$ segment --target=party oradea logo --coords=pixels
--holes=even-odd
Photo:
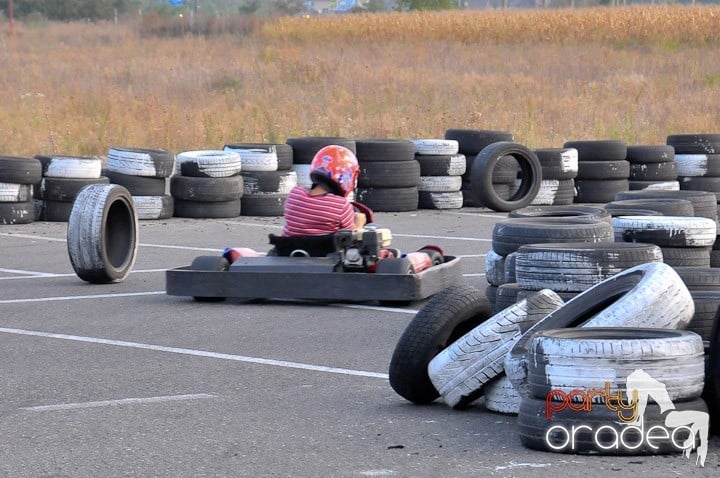
[[[688,458],[694,449],[697,454],[696,465],[704,466],[708,448],[709,414],[703,411],[687,410],[678,410],[668,394],[666,386],[641,369],[637,369],[627,376],[624,400],[622,390],[611,392],[611,383],[606,381],[604,389],[574,390],[566,393],[561,390],[551,390],[546,397],[546,419],[553,420],[553,415],[566,409],[580,413],[593,411],[593,407],[607,407],[613,419],[617,415],[617,420],[600,421],[596,419],[584,423],[573,416],[572,425],[557,424],[550,427],[545,434],[545,442],[550,449],[557,451],[577,451],[580,447],[585,452],[606,453],[616,450],[628,454],[641,448],[648,451],[681,452]],[[647,421],[645,415],[649,410],[653,417]],[[649,397],[654,401],[647,410]]]

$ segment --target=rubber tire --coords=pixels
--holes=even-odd
[[[527,218],[550,217],[572,217],[570,218],[581,217],[587,219],[592,222],[599,221],[604,221],[611,225],[612,221],[610,215],[603,207],[597,206],[570,205],[566,206],[562,205],[556,206],[538,206],[532,205],[521,209],[514,210],[508,214],[508,218]]]
[[[657,211],[666,216],[694,216],[694,208],[692,202],[684,199],[660,198],[650,198],[648,199],[634,199],[615,201],[605,204],[604,208],[611,213],[615,210],[640,209]],[[622,214],[625,215],[632,215],[630,214]]]
[[[366,205],[375,212],[395,212],[414,211],[418,209],[419,199],[419,192],[417,187],[409,187],[405,188],[358,188],[356,191],[356,200]]]
[[[442,350],[469,331],[486,320],[491,316],[490,303],[483,293],[477,289],[464,283],[441,290],[431,297],[410,322],[401,336],[394,350],[389,367],[389,381],[393,390],[408,401],[418,404],[428,404],[440,396],[428,376],[427,367],[431,360]]]
[[[163,195],[159,196],[132,196],[134,202],[137,215],[139,220],[158,220],[172,218],[174,211],[174,198],[170,195]]]
[[[675,191],[680,190],[680,184],[677,180],[667,181],[649,181],[629,180],[628,185],[629,191],[648,190],[666,190]]]
[[[6,156],[0,156],[0,182],[23,184],[34,184],[40,181],[42,174],[42,164],[37,158],[30,158]]]
[[[679,154],[675,156],[675,161],[679,177],[691,177],[714,176],[720,176],[720,154]]]
[[[396,161],[366,162],[360,163],[359,174],[357,183],[359,187],[379,187],[383,188],[408,187],[418,186],[420,182],[420,164],[416,161],[407,161]]]
[[[415,146],[410,140],[398,139],[356,139],[357,158],[362,168],[364,162],[384,162],[389,161],[393,162],[402,161],[411,161],[415,159]]]
[[[666,140],[667,144],[673,147],[676,154],[720,154],[720,134],[677,134],[673,135],[669,135]]]
[[[645,163],[635,163],[630,165],[629,179],[637,181],[651,181],[655,182],[670,181],[676,181],[678,177],[677,163],[673,162]]]
[[[720,434],[720,309],[716,314],[709,345],[708,363],[705,386],[703,393],[703,397],[707,403],[711,416],[711,429],[716,435]]]
[[[712,337],[712,330],[717,312],[720,307],[720,291],[710,291],[692,290],[691,293],[695,307],[695,312],[692,319],[686,328],[700,335],[703,341],[710,341]]]
[[[44,200],[43,205],[42,220],[50,222],[68,222],[73,208],[73,202],[69,201],[52,201]]]
[[[281,143],[236,143],[234,144],[228,144],[224,145],[223,149],[237,150],[248,149],[258,149],[268,153],[275,153],[277,156],[277,171],[287,171],[291,169],[294,160],[293,149],[289,144]],[[242,155],[242,151],[240,151],[241,157]]]
[[[108,156],[107,169],[116,172],[140,176],[164,178],[170,177],[175,171],[175,155],[168,151],[161,149],[154,149],[123,147],[114,147],[109,150]]]
[[[632,164],[638,165],[641,164],[664,164],[662,163],[674,164],[675,155],[675,151],[673,147],[668,145],[629,145],[627,148],[627,155],[626,159]]]
[[[598,220],[588,220],[581,217],[539,217],[537,218],[510,218],[497,221],[493,227],[492,238],[492,249],[500,255],[507,255],[518,250],[520,246],[527,244],[567,242],[614,242],[613,229],[611,225],[606,222]]]
[[[575,179],[579,171],[578,152],[573,148],[540,148],[533,150],[539,160],[542,170],[542,175],[543,179],[551,179],[562,180]]]
[[[217,271],[219,272],[228,271],[230,265],[226,258],[222,256],[197,256],[190,265],[190,270],[199,271]],[[193,299],[198,302],[220,302],[225,300],[225,297],[209,297],[193,296]]]
[[[415,158],[418,162],[420,166],[420,175],[427,176],[462,176],[467,170],[467,161],[465,156],[461,154],[449,155],[422,155],[416,154]]]
[[[575,198],[575,202],[580,203],[598,203],[602,204],[613,201],[619,192],[628,191],[629,187],[629,181],[625,179],[593,180],[589,180],[575,179],[577,194]]]
[[[463,196],[461,191],[449,192],[437,192],[419,191],[418,209],[434,209],[438,210],[459,209],[463,207]]]
[[[298,185],[297,179],[297,175],[295,171],[274,171],[270,172],[244,172],[241,174],[243,178],[243,195],[254,194],[289,194],[292,189]]]
[[[239,199],[229,201],[209,202],[188,201],[175,198],[173,214],[174,217],[195,218],[203,219],[210,218],[232,218],[240,216],[241,210],[241,200]]]
[[[235,176],[243,170],[243,164],[239,153],[233,151],[217,150],[198,150],[194,151],[187,151],[179,153],[176,158],[175,174],[191,177],[216,178],[221,178]]]
[[[613,218],[613,225],[615,242],[635,242],[655,244],[662,247],[711,247],[717,238],[717,226],[715,222],[707,218],[693,217],[663,216],[656,217],[638,216],[624,216]]]
[[[647,189],[638,191],[627,191],[617,193],[614,200],[636,199],[659,198],[677,198],[689,200],[693,203],[694,217],[706,217],[710,219],[717,220],[718,215],[717,208],[717,196],[713,193],[709,192],[682,190],[677,191],[663,190],[652,190]]]
[[[169,190],[169,184],[170,180],[166,178],[151,177],[130,175],[118,172],[110,171],[105,171],[105,175],[111,183],[120,185],[126,188],[132,195],[141,196],[158,196],[165,195]]]
[[[663,262],[674,267],[711,267],[711,247],[660,247],[663,254]]]
[[[625,160],[616,160],[612,161],[580,161],[576,178],[580,180],[599,180],[622,179],[628,179],[630,175],[630,163]]]
[[[514,141],[514,137],[511,132],[503,131],[485,130],[463,129],[447,129],[444,134],[444,138],[458,141],[459,148],[459,152],[463,154],[475,156],[485,148],[491,144],[498,142],[510,142]]]
[[[342,137],[298,137],[294,138],[288,138],[285,143],[292,147],[293,155],[293,164],[311,164],[315,154],[321,149],[326,146],[333,145],[338,145],[349,149],[357,155],[356,141],[354,140]]]
[[[102,177],[95,179],[82,179],[54,177],[47,177],[42,179],[37,186],[39,190],[36,198],[39,198],[51,201],[72,202],[76,197],[82,188],[91,184],[110,184],[108,177]]]
[[[35,207],[32,201],[26,201],[24,202],[0,202],[0,225],[28,224],[34,222],[36,219]]]
[[[681,267],[683,266],[674,268],[685,284],[691,292],[698,291],[720,291],[720,269],[705,267]]]
[[[568,148],[573,148],[577,150],[579,161],[606,161],[625,160],[627,156],[627,146],[626,142],[617,140],[588,140],[583,141],[569,141],[564,143],[563,147]]]
[[[483,149],[477,156],[470,171],[473,199],[475,203],[487,207],[496,211],[507,212],[524,207],[530,204],[537,194],[541,185],[542,173],[539,161],[533,152],[526,147],[516,143],[508,142],[498,142],[490,145]],[[496,165],[503,156],[513,156],[519,164],[519,178],[521,182],[516,192],[507,200],[500,198],[492,187],[492,174]]]
[[[91,283],[114,283],[122,281],[130,272],[135,262],[139,242],[138,238],[139,230],[138,221],[131,195],[126,189],[118,185],[95,185],[88,186],[81,190],[74,202],[67,227],[67,244],[70,261],[75,272],[81,279]]]
[[[233,201],[239,199],[243,196],[243,176],[236,175],[231,177],[215,178],[175,176],[171,178],[170,187],[170,192],[174,198],[186,201],[203,202],[212,202]]]

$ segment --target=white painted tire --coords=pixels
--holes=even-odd
[[[447,192],[436,192],[420,191],[418,198],[418,208],[423,209],[436,209],[440,210],[449,209],[460,209],[463,205],[463,196],[461,191]]]
[[[559,180],[549,179],[542,179],[540,188],[536,197],[531,201],[530,205],[554,205],[560,182]],[[511,187],[511,195],[514,194],[513,187]]]
[[[292,164],[291,170],[295,171],[297,176],[297,185],[304,188],[308,189],[312,186],[312,181],[310,178],[310,164]]]
[[[31,185],[10,183],[4,183],[0,182],[0,202],[26,202],[32,199],[33,186]]]
[[[67,244],[70,261],[75,272],[83,280],[93,283],[110,283],[122,281],[130,272],[134,264],[138,246],[138,222],[132,197],[124,187],[112,184],[95,184],[83,188],[75,199],[68,222],[67,233]]]
[[[166,219],[172,217],[174,209],[174,198],[170,195],[165,195],[161,196],[132,196],[136,211],[139,220],[151,220]]]
[[[254,148],[242,149],[230,148],[226,146],[224,151],[231,151],[239,153],[242,163],[242,167],[244,171],[278,171],[278,161],[277,152],[273,150]]]
[[[615,242],[646,242],[665,247],[705,247],[713,245],[717,236],[717,226],[715,221],[707,218],[699,217],[667,216],[620,216],[612,218]]]
[[[640,369],[662,384],[672,401],[697,398],[702,394],[705,374],[703,339],[695,332],[687,331],[622,327],[615,328],[560,329],[537,332],[531,340],[528,355],[528,388],[533,397],[545,399],[553,390],[568,394],[575,390],[585,392],[604,389],[609,382],[612,395],[617,394],[618,390],[624,391],[628,375]],[[601,403],[605,400],[600,396],[595,396],[592,402]],[[573,395],[571,400],[579,402],[580,395]]]
[[[101,176],[102,162],[101,158],[89,157],[52,156],[49,160],[43,161],[43,177],[65,178],[86,179],[96,179]]]
[[[612,276],[577,295],[555,311],[539,321],[522,335],[505,359],[505,372],[520,393],[525,393],[527,389],[527,354],[531,336],[537,332],[552,329],[572,327],[637,327],[675,329],[685,329],[695,313],[694,302],[690,292],[677,272],[670,266],[664,263],[651,262],[633,267]]]
[[[108,153],[107,168],[110,171],[136,176],[156,177],[161,178],[169,177],[175,172],[175,156],[171,153],[165,150],[119,147],[109,149]]]
[[[241,157],[237,152],[214,150],[200,150],[196,151],[188,151],[179,153],[176,158],[175,174],[181,174],[187,176],[221,178],[233,176],[240,174],[242,167]]]
[[[663,181],[647,185],[644,189],[649,190],[661,190],[680,191],[680,183],[677,181]]]
[[[485,269],[486,279],[490,285],[499,286],[506,283],[505,276],[505,256],[498,255],[495,251],[491,250],[485,255]]]
[[[418,191],[437,192],[456,192],[461,190],[462,184],[462,176],[420,176],[420,182],[418,187]]]
[[[516,415],[520,412],[521,396],[517,391],[508,377],[503,375],[487,383],[484,390],[485,404],[486,409],[499,413]]]
[[[677,166],[677,175],[681,177],[717,176],[720,171],[720,155],[692,154],[675,154],[675,162]]]
[[[453,155],[459,153],[459,142],[455,140],[443,139],[416,139],[411,140],[415,147],[415,153],[423,155]]]
[[[538,292],[523,300],[501,311],[488,319],[457,340],[432,359],[428,366],[428,375],[431,381],[446,403],[455,408],[464,407],[481,396],[485,384],[503,372],[505,356],[525,330],[563,304],[562,299],[550,290],[546,289]]]

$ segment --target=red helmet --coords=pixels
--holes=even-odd
[[[357,159],[354,153],[347,148],[337,145],[330,145],[322,148],[315,154],[310,167],[310,177],[313,182],[321,184],[327,187],[335,194],[346,197],[354,190],[359,173],[359,167]]]

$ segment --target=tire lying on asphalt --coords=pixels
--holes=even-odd
[[[690,292],[672,267],[664,263],[651,262],[633,267],[617,274],[591,287],[567,302],[561,307],[536,323],[520,338],[507,355],[505,359],[505,372],[518,391],[526,390],[527,370],[527,353],[531,336],[537,332],[550,329],[573,327],[640,327],[678,329],[685,329],[694,315],[694,303]]]
[[[663,216],[694,216],[694,210],[692,202],[684,199],[662,198],[649,198],[647,199],[632,199],[613,201],[605,204],[604,208],[611,213],[616,210],[638,209],[647,210],[652,210],[660,212]],[[624,215],[633,215],[631,214],[621,214]]]
[[[490,303],[483,293],[468,285],[462,284],[444,289],[433,296],[414,317],[401,336],[394,350],[389,367],[389,379],[391,387],[402,397],[417,404],[428,404],[440,396],[428,376],[428,365],[433,358],[446,347],[491,316]]]
[[[8,225],[17,224],[26,224],[31,223],[36,220],[35,208],[32,200],[24,202],[0,202],[0,224]]]
[[[129,192],[123,186],[95,184],[83,188],[76,198],[69,219],[67,231],[67,244],[70,261],[75,272],[81,279],[93,283],[109,283],[122,281],[129,273],[134,265],[138,246],[138,222],[133,200]]]
[[[531,340],[528,357],[528,389],[535,398],[546,398],[550,396],[557,399],[574,391],[585,391],[605,389],[610,383],[610,393],[615,396],[619,390],[627,395],[626,382],[629,376],[639,368],[663,384],[671,401],[692,399],[700,396],[704,382],[704,349],[702,337],[692,331],[620,327],[598,327],[548,330],[536,333]],[[604,403],[606,397],[599,395],[593,397],[593,402]]]
[[[503,310],[480,324],[454,342],[431,360],[428,366],[428,374],[433,384],[447,404],[455,408],[464,408],[482,395],[485,384],[503,372],[505,356],[514,343],[530,326],[556,309],[563,304],[562,299],[549,289],[545,289]]]
[[[478,205],[487,207],[496,211],[507,212],[527,206],[536,197],[541,185],[542,173],[538,158],[531,150],[520,144],[509,142],[497,142],[489,145],[478,154],[473,163],[470,173],[470,177],[472,188],[473,201]],[[518,178],[520,183],[516,192],[507,200],[500,198],[492,187],[492,174],[497,163],[503,156],[512,156],[519,164]]]

